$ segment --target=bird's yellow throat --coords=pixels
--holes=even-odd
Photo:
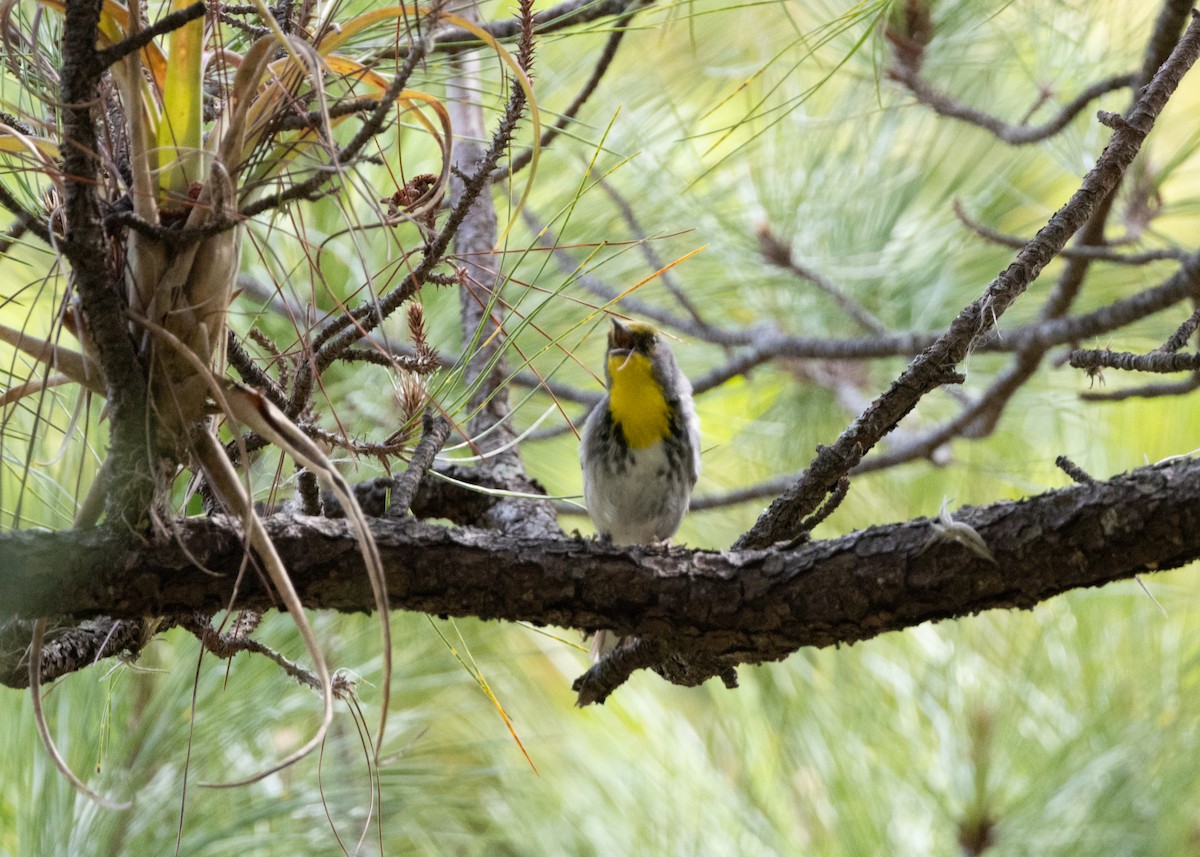
[[[670,407],[659,384],[655,380],[650,360],[642,354],[634,353],[627,356],[613,355],[608,358],[608,368],[611,379],[609,403],[613,421],[621,426],[627,445],[634,449],[646,448],[667,438],[670,432]]]

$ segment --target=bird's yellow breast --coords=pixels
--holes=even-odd
[[[660,442],[670,435],[670,407],[659,384],[655,381],[650,360],[642,354],[634,353],[626,356],[615,355],[608,358],[608,367],[611,380],[609,395],[609,405],[613,421],[620,426],[628,446],[634,449],[646,448]]]

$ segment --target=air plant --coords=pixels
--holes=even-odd
[[[243,38],[219,25],[219,9],[172,0],[168,14],[148,31],[138,6],[103,0],[97,35],[97,56],[111,61],[100,87],[103,110],[99,192],[108,209],[107,228],[114,259],[113,283],[121,286],[130,337],[145,374],[156,502],[161,504],[181,467],[201,477],[211,501],[242,521],[248,545],[255,551],[306,643],[323,695],[323,717],[318,731],[303,747],[245,783],[282,769],[320,745],[332,720],[334,691],[326,662],[283,564],[253,506],[247,485],[216,436],[216,414],[281,448],[335,492],[357,536],[371,582],[382,629],[385,674],[375,752],[381,747],[388,704],[391,654],[387,596],[379,554],[353,492],[319,447],[282,411],[257,391],[226,379],[227,310],[234,295],[245,218],[290,201],[311,198],[332,175],[349,168],[392,108],[412,115],[441,151],[441,169],[392,216],[428,226],[448,184],[450,127],[447,111],[435,97],[405,87],[409,66],[391,80],[337,50],[375,25],[423,17],[427,26],[440,16],[468,29],[493,46],[518,73],[520,69],[485,32],[453,15],[403,6],[372,10],[333,29],[302,20],[285,30],[263,3],[256,3],[264,27]],[[62,313],[62,327],[76,336],[79,350],[0,324],[0,339],[45,365],[44,376],[7,391],[1,405],[61,383],[76,383],[101,396],[110,392],[84,313],[69,303]],[[0,152],[27,174],[39,174],[52,185],[51,196],[61,196],[65,177],[54,122],[26,121],[6,113],[0,117]],[[15,0],[0,6],[10,74],[23,74],[20,58],[36,54],[44,11],[66,14],[68,0],[40,0],[33,24],[18,26]],[[112,468],[103,467],[76,520],[77,528],[99,522],[107,493],[116,490]],[[353,115],[369,115],[351,141],[339,148],[333,129]],[[43,727],[42,734],[59,767],[81,789],[91,794],[66,766]],[[44,237],[52,243],[64,224],[50,215]],[[39,695],[38,657],[31,658],[31,689]],[[238,439],[237,461],[248,462],[250,450]],[[38,622],[34,642],[40,646],[45,620]],[[49,63],[38,66],[41,74],[54,75]],[[365,87],[370,98],[350,97]]]

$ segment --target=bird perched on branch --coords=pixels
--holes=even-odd
[[[659,545],[675,534],[688,507],[692,490],[700,471],[700,432],[689,380],[682,374],[664,337],[652,326],[640,323],[624,323],[614,318],[609,332],[605,364],[607,394],[589,415],[583,429],[580,452],[586,509],[600,536],[617,544]],[[595,660],[619,641],[611,632],[599,631],[592,641],[592,656]]]

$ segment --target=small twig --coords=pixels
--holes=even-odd
[[[1158,350],[1163,353],[1175,353],[1182,349],[1200,325],[1200,308],[1197,308],[1179,327]]]
[[[525,387],[544,390],[556,399],[579,403],[591,408],[602,398],[603,393],[587,390],[583,390],[558,381],[552,377],[539,377],[530,372],[519,372],[511,376],[511,383]]]
[[[576,706],[581,707],[593,704],[603,704],[610,694],[626,681],[637,670],[651,668],[663,662],[669,650],[663,641],[649,638],[625,637],[618,645],[585,673],[574,681],[571,689],[577,693]]]
[[[24,215],[18,215],[16,220],[4,233],[0,238],[0,256],[6,255],[17,241],[29,230],[29,218]]]
[[[649,237],[642,228],[633,207],[624,195],[617,191],[611,182],[602,180],[600,184],[618,208],[628,227],[638,241],[638,245],[651,268],[662,272],[659,279],[696,325],[707,331],[715,331],[704,319],[696,306],[678,282],[675,273],[658,253]]]
[[[21,134],[28,136],[35,136],[37,132],[34,127],[17,116],[4,110],[0,110],[0,122],[8,126]]]
[[[47,244],[52,244],[50,230],[30,212],[26,210],[11,192],[0,183],[0,205],[14,215],[17,219],[17,223],[10,228],[7,240],[9,242],[20,236],[14,232],[20,226],[32,233]]]
[[[560,115],[550,128],[544,131],[539,142],[540,148],[545,149],[574,119],[595,90],[610,66],[635,12],[632,11],[615,22],[613,30],[593,69],[592,74],[568,107]],[[498,169],[492,178],[497,182],[510,177],[526,167],[532,161],[533,149],[529,148],[512,158],[507,166]]]
[[[251,327],[248,332],[248,337],[267,353],[277,367],[278,378],[277,385],[281,390],[286,389],[289,382],[289,359],[281,352],[276,344],[264,331],[257,327]]]
[[[96,51],[96,60],[102,68],[107,68],[135,51],[144,47],[156,38],[167,33],[171,32],[204,15],[207,7],[202,0],[187,7],[167,14],[154,23],[139,30],[135,33],[106,49]]]
[[[1033,349],[1026,355],[1020,355],[972,402],[967,403],[957,415],[934,429],[921,433],[883,453],[877,454],[856,466],[854,472],[858,474],[876,472],[914,460],[933,458],[939,449],[956,437],[967,436],[976,439],[990,435],[1008,404],[1037,367],[1044,352],[1040,349]]]
[[[221,23],[225,24],[245,34],[252,39],[258,39],[273,32],[270,28],[259,25],[255,25],[227,13],[223,10],[218,16]]]
[[[279,408],[285,407],[286,397],[282,389],[253,359],[243,347],[233,331],[229,330],[227,334],[227,356],[229,363],[238,373],[244,382],[257,389]]]
[[[381,350],[374,348],[350,348],[339,355],[338,360],[345,362],[361,362],[425,374],[443,365],[439,359],[431,368],[429,358],[421,355],[396,353]]]
[[[296,496],[300,506],[301,513],[310,516],[319,516],[322,512],[321,494],[317,478],[311,471],[303,468],[298,468],[296,491]]]
[[[198,228],[173,228],[152,223],[140,217],[131,210],[120,209],[110,211],[104,218],[104,227],[112,233],[114,226],[125,226],[141,234],[175,248],[227,231],[240,225],[242,219],[218,215],[214,216],[210,222]]]
[[[1101,392],[1087,391],[1080,394],[1080,400],[1094,402],[1116,402],[1134,398],[1153,398],[1168,397],[1184,395],[1200,388],[1200,372],[1190,378],[1176,382],[1150,384],[1118,390]]]
[[[780,239],[764,224],[758,231],[760,252],[766,262],[787,271],[817,287],[817,289],[832,298],[839,308],[866,330],[874,334],[886,334],[891,333],[887,327],[856,300],[823,275],[796,262],[792,253],[791,247]]]
[[[325,112],[317,111],[279,116],[270,122],[266,133],[270,134],[288,130],[301,130],[322,127],[327,119],[337,118],[378,109],[379,101],[373,98],[360,97],[333,104]]]
[[[143,634],[143,622],[136,620],[112,620],[108,616],[82,621],[78,626],[56,631],[52,639],[45,643],[41,651],[42,665],[40,679],[45,683],[84,668],[102,659],[121,656],[133,661],[138,656],[147,641]],[[25,686],[17,679],[26,672],[22,663],[19,671],[4,661],[0,674],[7,685],[14,687]],[[163,630],[173,625],[164,622],[158,627]]]
[[[424,417],[422,437],[413,453],[408,466],[404,473],[394,480],[389,504],[385,514],[389,517],[402,517],[406,515],[422,479],[432,465],[434,459],[444,444],[451,430],[451,423],[442,416],[435,417],[428,411]]]
[[[1166,308],[1188,297],[1196,297],[1200,288],[1200,253],[1193,253],[1182,259],[1179,269],[1159,285],[1142,291],[1091,312],[1074,317],[1050,318],[1006,332],[1002,343],[982,342],[978,350],[1002,350],[1023,351],[1030,346],[1045,347],[1077,341],[1112,331]]]
[[[816,526],[828,518],[838,507],[847,495],[850,485],[850,480],[848,476],[842,476],[835,488],[826,498],[824,502],[813,515],[803,521],[801,525],[801,535],[808,535]]]
[[[724,347],[751,345],[769,337],[776,339],[780,336],[776,330],[759,327],[748,329],[716,328],[703,323],[690,322],[685,318],[632,297],[623,297],[621,301],[622,310],[654,322],[661,327],[672,329],[706,342]],[[550,250],[561,271],[584,289],[607,303],[619,298],[622,293],[596,277],[579,272],[579,263],[559,244],[556,234],[545,225],[527,205],[522,212],[522,217],[534,235],[539,236],[539,245]]]
[[[790,473],[749,486],[718,494],[710,494],[692,497],[689,508],[692,512],[719,508],[776,497],[796,482],[800,474]]]
[[[328,431],[314,424],[306,422],[297,422],[296,425],[307,437],[334,447],[345,449],[357,455],[372,457],[388,457],[402,452],[407,446],[407,441],[403,438],[378,443],[358,442],[337,433]]]
[[[1176,248],[1165,248],[1135,253],[1123,253],[1112,250],[1105,246],[1085,245],[1064,248],[1060,255],[1063,258],[1105,262],[1124,265],[1139,266],[1158,261],[1181,260],[1188,255],[1186,251]],[[1029,239],[1003,233],[988,227],[967,215],[961,201],[955,200],[953,204],[954,213],[961,222],[980,237],[992,243],[1016,249],[1024,247]]]
[[[1082,369],[1111,368],[1129,371],[1156,373],[1167,373],[1200,370],[1200,354],[1192,354],[1151,352],[1147,354],[1138,354],[1127,352],[1115,352],[1108,349],[1081,350],[1073,350],[1069,356],[1069,363],[1072,367]]]
[[[116,231],[114,227],[123,226],[131,229],[147,237],[169,245],[173,245],[178,235],[178,231],[147,221],[136,214],[130,209],[122,208],[109,211],[105,216],[104,221],[105,229],[111,233]]]
[[[1056,115],[1042,124],[1033,126],[1012,124],[963,103],[937,90],[913,68],[898,63],[888,70],[888,76],[905,87],[918,101],[940,115],[965,122],[987,130],[1003,142],[1013,145],[1026,145],[1044,140],[1058,133],[1064,128],[1095,99],[1105,94],[1131,86],[1137,80],[1134,74],[1115,75],[1093,83],[1060,109]]]
[[[209,619],[201,614],[195,614],[189,619],[181,620],[180,625],[197,637],[207,652],[223,660],[230,660],[242,651],[262,655],[275,663],[297,682],[318,692],[322,692],[322,685],[318,675],[251,637],[244,635],[248,632],[237,626],[231,633],[221,633],[213,628]],[[344,674],[336,671],[331,677],[332,694],[341,700],[352,685]]]
[[[1075,482],[1079,484],[1095,484],[1097,480],[1085,471],[1078,465],[1065,455],[1059,455],[1055,460],[1055,464],[1062,470]]]

